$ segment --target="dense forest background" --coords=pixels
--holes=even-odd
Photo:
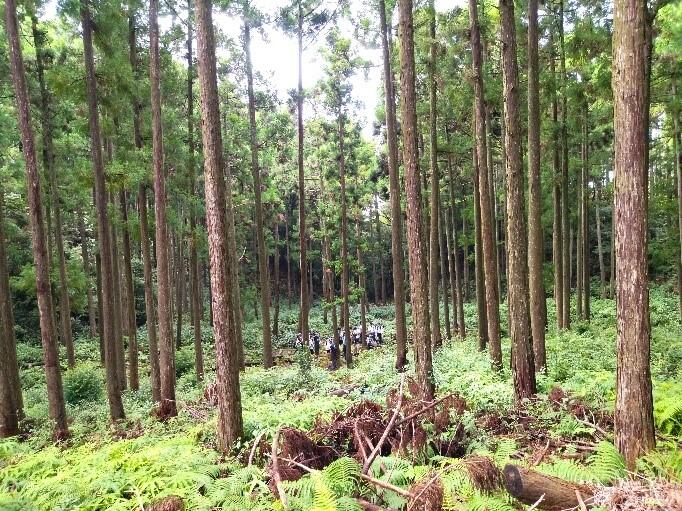
[[[512,0],[455,2],[372,0],[367,2],[210,0],[162,1],[63,0],[52,2],[6,0],[0,54],[0,437],[0,505],[13,509],[149,509],[154,501],[177,498],[189,508],[270,509],[276,504],[291,509],[460,509],[514,509],[537,501],[510,491],[506,463],[524,465],[524,484],[552,487],[541,474],[602,486],[570,487],[567,504],[617,509],[600,491],[620,485],[627,491],[681,496],[680,483],[682,320],[682,3],[675,1]],[[294,42],[290,73],[265,71],[284,39]],[[482,486],[470,467],[472,457],[489,459],[490,487]],[[68,464],[74,479],[87,478],[84,492],[57,477]],[[627,488],[626,473],[636,471],[649,482]],[[377,326],[383,328],[384,345],[369,350]],[[157,483],[141,479],[136,470],[159,471]],[[306,348],[317,334],[320,350]],[[663,498],[660,509],[678,509]]]

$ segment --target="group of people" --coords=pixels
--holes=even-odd
[[[337,350],[334,340],[334,336],[331,336],[326,339],[325,350],[332,360],[332,365],[336,365],[340,353],[344,353],[346,348],[346,337],[344,328],[338,328],[339,347]],[[374,323],[369,325],[365,336],[366,346],[369,349],[378,347],[383,344],[383,338],[384,326],[378,323]],[[307,345],[312,355],[319,356],[321,344],[321,337],[319,332],[310,330],[309,337]],[[350,330],[350,338],[351,346],[356,354],[359,350],[360,346],[363,345],[362,326],[356,326]],[[295,348],[300,348],[305,345],[301,333],[298,333],[294,342]]]

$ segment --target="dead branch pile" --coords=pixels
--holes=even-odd
[[[597,488],[593,500],[594,504],[611,511],[682,511],[682,485],[660,480],[621,480],[615,486]]]

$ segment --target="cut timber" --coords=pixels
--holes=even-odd
[[[593,499],[593,493],[590,488],[554,477],[545,475],[538,472],[520,467],[515,465],[507,464],[503,471],[505,487],[510,494],[522,502],[529,505],[537,504],[537,508],[547,511],[558,511],[580,507],[579,494],[584,503],[589,506]]]

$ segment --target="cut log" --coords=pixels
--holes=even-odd
[[[581,504],[579,495],[585,505],[590,506],[593,499],[593,492],[589,487],[564,480],[511,464],[507,464],[504,468],[503,472],[506,490],[518,500],[528,505],[538,504],[536,508],[547,511],[560,511],[568,509],[578,508]]]

